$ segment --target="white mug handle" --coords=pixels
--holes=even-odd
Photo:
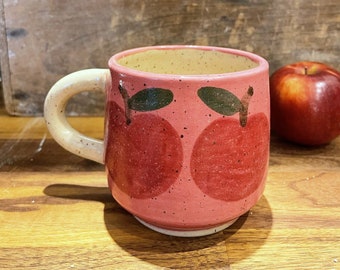
[[[49,131],[54,139],[63,147],[67,150],[77,155],[103,164],[104,162],[104,142],[101,140],[95,139],[82,134],[70,126],[66,118],[65,110],[68,100],[73,96],[84,91],[105,91],[106,84],[109,77],[109,69],[87,69],[72,73],[62,78],[53,85],[46,97],[44,107],[44,113],[45,121]]]

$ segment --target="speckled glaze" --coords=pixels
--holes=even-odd
[[[222,230],[232,224],[238,217],[246,212],[258,201],[264,190],[269,154],[269,105],[268,64],[263,58],[247,52],[223,48],[190,46],[154,46],[125,51],[115,55],[109,61],[110,77],[106,70],[79,71],[88,74],[72,75],[52,88],[45,102],[45,117],[51,133],[62,146],[74,153],[105,164],[108,175],[108,184],[114,198],[140,221],[149,228],[166,234],[185,237],[207,235]],[[69,126],[64,118],[63,108],[71,95],[87,89],[81,83],[85,77],[94,90],[106,89],[105,142],[91,139],[76,132]],[[147,69],[130,63],[128,56],[149,53],[150,50],[157,51],[158,57]],[[179,58],[171,54],[175,50],[188,58]],[[216,57],[222,59],[217,69],[213,68]],[[162,55],[164,51],[170,52],[170,59]],[[66,94],[65,88],[75,89]],[[228,69],[236,64],[236,70]],[[162,63],[162,67],[157,68],[157,63]],[[167,68],[167,63],[176,67]],[[224,61],[221,53],[228,57]],[[209,56],[210,51],[217,55]]]

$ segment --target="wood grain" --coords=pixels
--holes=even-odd
[[[2,115],[0,119],[2,126],[0,130],[0,203],[0,269],[177,269],[223,269],[240,270],[257,269],[264,270],[280,268],[284,270],[299,269],[339,269],[340,239],[340,200],[338,194],[340,182],[340,137],[327,146],[316,148],[302,147],[287,143],[274,136],[271,140],[271,151],[270,164],[265,193],[257,204],[230,227],[222,232],[210,236],[190,239],[165,236],[149,230],[140,224],[114,201],[107,187],[105,171],[102,166],[74,156],[57,145],[48,134],[42,118],[19,118]],[[75,128],[92,136],[101,137],[103,119],[99,117],[86,118],[74,117],[70,119]]]
[[[1,65],[6,107],[9,113],[19,115],[38,115],[42,113],[42,106],[46,93],[55,82],[63,76],[77,70],[95,67],[106,67],[109,57],[117,52],[134,47],[164,44],[191,44],[230,47],[250,51],[263,56],[269,61],[271,72],[283,65],[301,60],[310,60],[324,62],[340,70],[338,58],[340,50],[339,35],[340,18],[339,14],[340,4],[339,0],[291,0],[287,1],[275,0],[249,0],[235,1],[213,0],[198,1],[190,0],[161,0],[157,1],[147,0],[138,1],[126,0],[99,0],[83,1],[81,5],[76,1],[1,0],[0,17]],[[68,107],[69,114],[83,114],[100,115],[103,111],[103,95],[85,92],[73,98]]]

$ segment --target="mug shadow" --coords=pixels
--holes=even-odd
[[[44,192],[47,196],[58,198],[70,199],[68,203],[73,204],[75,200],[94,201],[103,203],[104,207],[103,216],[106,228],[110,236],[114,242],[131,255],[149,263],[162,267],[179,269],[185,267],[193,269],[201,268],[204,269],[214,269],[227,267],[232,263],[245,259],[258,250],[265,242],[271,230],[272,224],[272,214],[270,205],[265,196],[262,196],[258,203],[249,211],[238,219],[233,225],[221,232],[209,236],[190,238],[175,237],[165,235],[152,231],[141,224],[129,213],[122,208],[112,197],[108,188],[65,184],[55,184],[45,187]],[[252,241],[250,246],[248,240]]]

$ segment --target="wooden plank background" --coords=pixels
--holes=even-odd
[[[8,113],[18,115],[41,115],[45,96],[50,87],[61,77],[76,70],[95,67],[106,67],[107,61],[112,54],[127,49],[141,46],[165,44],[191,44],[230,47],[250,51],[263,56],[269,61],[271,72],[285,64],[301,60],[310,60],[324,62],[340,70],[339,54],[340,50],[340,1],[336,0],[213,0],[96,0],[81,1],[75,0],[44,1],[40,0],[2,0],[0,14],[1,65],[4,100]],[[68,106],[69,113],[74,115],[81,114],[99,115],[103,113],[103,95],[86,92],[75,97]]]

